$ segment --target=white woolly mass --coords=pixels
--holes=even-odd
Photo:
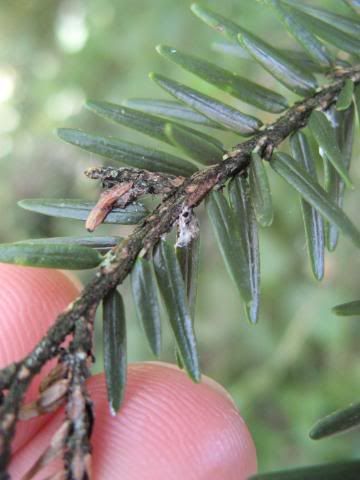
[[[199,226],[197,218],[194,215],[192,209],[185,206],[179,218],[178,223],[178,233],[177,238],[176,247],[185,247],[190,244],[193,239],[197,238],[199,231]]]

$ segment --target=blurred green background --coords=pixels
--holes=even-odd
[[[99,185],[86,179],[82,173],[85,168],[102,163],[100,158],[79,151],[57,139],[54,130],[61,126],[75,127],[150,144],[150,140],[123,128],[107,124],[82,108],[85,98],[101,99],[120,103],[124,98],[147,97],[163,98],[164,94],[146,77],[149,71],[164,73],[240,107],[246,112],[260,114],[163,60],[153,47],[160,42],[203,56],[292,97],[289,93],[254,64],[234,57],[224,57],[211,49],[211,42],[222,39],[194,17],[189,10],[190,1],[166,0],[62,0],[1,0],[0,31],[0,197],[1,213],[0,234],[2,242],[38,237],[83,233],[83,226],[71,221],[61,221],[21,211],[15,204],[19,199],[31,197],[66,197],[96,199]],[[241,308],[237,292],[226,273],[202,208],[198,209],[201,222],[202,254],[196,322],[203,372],[223,384],[233,395],[254,437],[257,447],[260,470],[341,459],[356,455],[359,443],[359,432],[315,443],[308,438],[308,431],[316,419],[357,399],[356,386],[360,377],[359,342],[360,327],[357,318],[336,318],[330,311],[333,305],[359,297],[358,277],[360,256],[348,240],[342,238],[335,253],[326,257],[326,278],[320,285],[312,278],[309,269],[298,198],[282,181],[269,172],[274,195],[275,219],[272,227],[261,231],[262,268],[262,295],[261,318],[258,326],[249,326],[240,315]],[[253,0],[204,1],[205,4],[238,21],[273,43],[280,42],[285,47],[294,46],[273,15]],[[129,361],[152,359],[135,316],[128,283],[123,286],[128,311]],[[358,209],[360,194],[358,189],[346,197],[346,211],[359,224]],[[171,337],[164,321],[164,360],[173,361],[173,347]],[[311,3],[345,12],[341,1],[319,1]],[[355,185],[360,186],[360,163],[353,160],[352,175]],[[101,227],[98,233],[113,232],[124,236],[129,228]],[[241,140],[234,135],[219,135],[229,147]],[[354,160],[358,157],[360,143],[356,140]],[[97,370],[101,369],[101,351],[98,350]],[[260,115],[265,122],[273,118],[267,114]]]

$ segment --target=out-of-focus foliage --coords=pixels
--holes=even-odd
[[[0,241],[5,242],[38,237],[83,234],[82,224],[24,212],[16,207],[17,199],[43,197],[96,199],[99,187],[82,176],[83,169],[100,163],[99,158],[82,152],[62,143],[53,133],[56,127],[78,127],[103,135],[115,134],[125,140],[135,141],[142,137],[120,126],[112,126],[81,109],[87,97],[119,103],[129,97],[160,97],[159,89],[146,77],[149,71],[160,72],[210,94],[217,92],[214,88],[165,61],[154,51],[157,43],[177,45],[180,49],[213,61],[215,53],[210,49],[215,35],[189,12],[190,2],[173,0],[136,1],[124,0],[73,0],[45,2],[41,0],[2,0],[0,20],[0,194],[1,216]],[[309,427],[320,417],[349,403],[360,374],[359,342],[360,326],[356,319],[335,317],[331,312],[331,306],[359,297],[358,284],[360,257],[346,238],[341,237],[337,252],[325,258],[325,280],[319,285],[312,279],[305,253],[306,247],[297,195],[270,171],[274,205],[274,226],[261,232],[262,276],[262,301],[259,325],[251,326],[240,320],[243,310],[236,290],[226,273],[208,223],[202,220],[200,275],[196,324],[200,345],[202,370],[223,384],[233,395],[255,438],[261,470],[347,458],[358,452],[359,432],[316,444],[308,438]],[[295,47],[291,39],[284,36],[278,18],[252,0],[223,0],[221,4],[222,15],[237,19],[250,30],[254,28],[273,45],[278,40],[283,48]],[[122,289],[127,306],[129,354],[130,361],[152,358],[139,327],[131,302],[130,288],[127,283]],[[251,62],[217,53],[218,63],[289,97],[288,91]],[[356,190],[345,198],[345,211],[359,224],[360,179],[359,148],[357,143],[351,171]],[[223,94],[216,93],[220,101],[242,108],[246,113],[257,116],[258,112]],[[173,359],[173,347],[168,329],[164,328],[164,361]],[[125,236],[131,227],[116,227],[105,225],[98,232]],[[319,0],[312,3],[322,7],[331,6],[335,11],[346,12],[338,0]],[[229,148],[240,140],[235,134],[219,133],[220,137]],[[215,0],[204,0],[203,4],[218,10],[220,3]],[[262,121],[270,121],[273,115],[261,115]],[[98,358],[102,354],[99,341]]]

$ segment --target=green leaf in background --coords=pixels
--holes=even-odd
[[[274,153],[270,164],[272,168],[290,184],[294,188],[295,188],[306,201],[315,208],[330,222],[334,223],[345,234],[350,237],[356,246],[360,247],[360,233],[358,230],[341,209],[331,201],[326,191],[291,157],[284,153]]]
[[[343,316],[351,316],[360,315],[360,300],[349,302],[335,306],[332,310],[336,315]]]
[[[196,301],[198,277],[200,254],[200,237],[198,234],[194,239],[193,237],[188,244],[183,246],[176,246],[176,255],[180,268],[184,282],[189,309],[192,320],[194,321],[195,317]]]
[[[134,98],[124,101],[124,105],[144,112],[163,117],[168,119],[179,120],[179,121],[193,123],[217,129],[223,130],[224,128],[198,112],[179,102],[169,100],[157,99]]]
[[[43,245],[50,244],[54,243],[60,245],[78,245],[93,248],[101,252],[105,252],[121,242],[122,238],[121,237],[107,236],[91,236],[79,236],[57,237],[40,238],[27,240],[17,241],[16,244],[25,243],[29,243]]]
[[[218,66],[194,56],[183,53],[177,49],[161,45],[157,47],[157,51],[164,57],[213,85],[235,97],[240,99],[245,102],[253,105],[260,109],[274,113],[279,113],[288,107],[287,100],[280,95],[250,81]]]
[[[260,297],[260,256],[258,234],[258,228],[253,207],[250,189],[248,179],[237,175],[230,183],[229,188],[229,196],[231,205],[239,223],[240,227],[240,237],[243,247],[244,252],[246,252],[246,259],[250,276],[251,291],[252,297],[251,305],[248,310],[248,316],[251,322],[254,323],[258,322]]]
[[[244,246],[241,240],[242,235],[240,231],[242,226],[233,209],[231,209],[229,204],[223,193],[218,191],[214,191],[208,195],[206,202],[206,209],[211,222],[217,243],[228,272],[238,289],[244,305],[246,316],[250,321],[251,317],[250,314],[252,307],[253,296],[248,259],[248,252],[244,250]]]
[[[310,117],[308,125],[315,139],[320,147],[326,155],[330,162],[342,178],[348,188],[354,188],[348,174],[347,170],[343,164],[342,155],[336,138],[336,134],[333,127],[323,112],[317,111],[313,111]]]
[[[299,9],[299,2],[290,1],[293,7],[297,9],[298,15],[306,26],[308,28],[317,36],[339,49],[352,54],[358,54],[360,50],[360,39],[351,35],[340,28],[336,26],[331,25],[323,20],[304,12]],[[288,4],[290,2],[286,0]]]
[[[163,142],[172,145],[165,133],[165,120],[159,117],[120,105],[107,102],[89,101],[85,104],[89,110],[106,119],[122,125],[126,127],[131,128],[144,134]]]
[[[91,248],[78,245],[67,244],[43,243],[34,243],[30,241],[17,243],[0,244],[0,263],[7,263],[19,265],[46,268],[52,268],[74,270],[81,270],[94,268],[100,264],[103,258],[98,251]]]
[[[295,469],[265,473],[251,476],[248,480],[358,480],[360,468],[360,460],[350,460],[342,462],[331,463],[306,467],[302,467]]]
[[[86,105],[88,109],[104,118],[140,132],[158,140],[172,145],[164,131],[166,124],[170,122],[170,121],[158,116],[143,112],[120,105],[104,102],[88,101]],[[183,125],[182,128],[186,129],[190,134],[197,135],[210,143],[220,147],[223,145],[212,136],[206,134]],[[174,125],[181,126],[181,125],[174,122]]]
[[[250,59],[251,56],[247,50],[239,45],[238,40],[238,34],[244,31],[239,25],[202,5],[196,3],[191,6],[191,9],[195,15],[217,32],[223,35],[233,43],[217,42],[213,44],[214,49],[219,52],[234,55],[244,59]],[[294,62],[307,70],[314,71],[323,71],[323,66],[319,68],[319,61],[315,62],[304,53],[299,51],[279,49],[279,54],[292,59]]]
[[[256,217],[259,224],[264,227],[270,226],[273,221],[273,209],[271,191],[266,170],[262,160],[258,153],[252,151],[252,160],[249,167],[249,177],[250,189]]]
[[[191,134],[184,128],[169,123],[165,127],[165,133],[172,143],[174,145],[181,151],[201,165],[211,165],[221,161],[224,153],[224,151],[213,144],[209,143],[199,136]]]
[[[242,59],[247,60],[251,59],[249,53],[242,47],[238,43],[234,43],[231,41],[227,41],[216,41],[211,43],[212,50],[221,54],[230,55]]]
[[[21,208],[46,215],[55,217],[79,220],[86,220],[89,214],[96,204],[93,202],[87,202],[80,199],[25,199],[18,202],[18,204]],[[131,225],[136,224],[144,218],[149,212],[142,204],[133,203],[122,209],[118,208],[113,209],[105,218],[104,223]]]
[[[198,3],[194,3],[191,7],[192,12],[201,20],[216,31],[216,32],[220,33],[230,40],[236,43],[238,34],[241,32],[242,28],[237,24],[231,20],[225,17]]]
[[[335,412],[319,420],[310,431],[309,436],[314,440],[321,439],[350,429],[360,424],[360,403],[355,403],[346,408]]]
[[[105,137],[89,134],[79,130],[62,128],[57,131],[59,137],[63,140],[82,149],[102,156],[125,165],[156,172],[161,172],[183,176],[188,176],[194,173],[198,169],[191,162],[171,154],[158,150],[132,143],[123,141],[119,139],[111,137]]]
[[[238,40],[241,46],[268,71],[283,84],[300,95],[306,95],[317,87],[316,80],[311,73],[300,68],[282,53],[272,47],[253,35],[243,28],[233,22],[214,12],[195,3],[192,8],[193,12],[214,29],[222,33],[228,38],[233,41]]]
[[[350,8],[351,8],[352,12],[354,12],[358,14],[360,13],[360,4],[359,0],[343,0],[346,5]]]
[[[193,323],[190,315],[185,286],[180,267],[175,254],[174,246],[167,241],[161,241],[155,250],[154,259],[154,263],[155,271],[160,291],[162,295],[169,319],[176,341],[178,351],[181,356],[181,360],[185,368],[189,375],[194,381],[199,382],[201,377],[195,336],[193,327]]]
[[[145,258],[138,258],[136,261],[131,273],[131,280],[133,297],[137,316],[143,328],[150,347],[155,356],[159,356],[161,349],[161,326],[160,309],[156,281],[154,272],[152,262]]]
[[[360,25],[359,21],[354,20],[351,18],[342,15],[338,13],[334,13],[326,9],[321,8],[309,5],[304,3],[297,0],[285,0],[287,4],[291,4],[303,12],[334,27],[339,30],[340,30],[357,38],[360,34]]]
[[[352,154],[354,126],[355,120],[354,107],[352,104],[350,108],[344,111],[338,111],[333,107],[329,110],[328,115],[335,130],[336,137],[342,157],[342,162],[347,170],[349,170]],[[332,201],[342,209],[345,190],[345,185],[343,180],[334,168],[322,150],[319,150],[322,154],[324,162],[324,186]],[[334,251],[337,245],[339,236],[339,231],[334,225],[327,222],[325,231],[326,237],[326,246],[329,251]]]
[[[305,96],[315,91],[317,84],[315,77],[309,72],[300,68],[293,62],[268,44],[248,32],[244,31],[237,36],[240,44],[247,49],[251,56],[282,84],[299,95]]]
[[[306,27],[294,9],[284,4],[278,0],[265,0],[266,3],[273,7],[280,20],[288,31],[299,43],[313,60],[326,67],[330,67],[332,63],[332,59],[330,54],[322,42],[318,40],[316,36],[309,30]]]
[[[206,117],[226,128],[245,136],[252,135],[262,126],[262,122],[254,117],[245,114],[213,98],[203,94],[198,91],[177,82],[161,75],[155,74],[150,74],[150,78],[172,95],[179,100],[185,103]]]
[[[285,49],[279,49],[280,53],[289,58],[292,58],[295,63],[299,65],[303,69],[314,73],[319,71],[320,73],[324,71],[324,67],[310,59],[306,53],[301,51]],[[212,49],[217,52],[227,55],[231,55],[239,58],[248,60],[252,58],[250,55],[244,48],[240,46],[238,42],[236,44],[234,43],[224,41],[220,42],[212,42]]]
[[[178,228],[177,237],[177,241],[175,251],[184,282],[189,309],[190,314],[193,324],[195,320],[197,288],[200,253],[200,240],[198,220],[193,215],[192,220],[195,224],[195,228],[197,231],[197,235],[192,235],[192,238],[184,245],[181,238],[181,232]],[[175,356],[177,364],[182,370],[184,367],[179,351],[175,348]]]
[[[317,280],[321,280],[324,275],[324,256],[325,246],[324,223],[322,218],[318,211],[306,202],[305,200],[301,199],[301,205],[305,230],[306,239],[310,260],[312,271]],[[290,142],[292,155],[296,161],[300,163],[310,176],[317,182],[316,165],[309,144],[305,135],[299,131],[291,137]]]
[[[360,84],[359,84],[355,86],[354,93],[355,103],[356,107],[358,120],[360,121]]]
[[[175,353],[174,351],[175,356],[175,360],[177,365],[179,369],[183,370],[184,369],[184,365],[182,360],[181,355],[179,351],[175,345]]]
[[[338,120],[338,127],[337,132],[338,142],[341,152],[343,156],[343,161],[346,168],[349,169],[351,163],[353,148],[354,133],[355,123],[355,108],[353,103],[347,110],[341,112],[337,112]]]
[[[103,299],[103,343],[104,369],[111,415],[116,415],[121,405],[124,395],[127,373],[127,359],[126,330],[125,311],[122,297],[115,288]]]
[[[354,84],[352,80],[348,78],[345,82],[343,87],[339,95],[336,105],[336,109],[340,111],[348,109],[351,106],[354,89]]]
[[[343,203],[343,196],[345,189],[344,182],[330,162],[325,153],[321,150],[321,156],[323,160],[323,179],[324,188],[328,194],[330,199],[341,208]],[[328,222],[325,222],[325,233],[326,247],[330,253],[335,250],[337,246],[339,238],[339,231],[336,226]]]

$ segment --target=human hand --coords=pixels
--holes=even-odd
[[[95,425],[92,437],[93,451],[93,478],[104,480],[171,480],[241,480],[256,472],[256,454],[254,444],[247,428],[231,399],[222,387],[205,376],[200,384],[194,384],[183,372],[171,365],[157,362],[130,364],[125,400],[122,409],[115,418],[110,415],[107,402],[106,389],[103,375],[97,375],[89,379],[88,386],[95,407]],[[0,368],[27,354],[46,332],[56,317],[77,295],[79,287],[62,272],[50,270],[0,265]],[[47,447],[53,434],[63,421],[63,410],[53,414],[49,414],[18,424],[10,469],[11,479],[20,480]],[[35,478],[41,480],[61,470],[61,460],[54,462],[39,473]],[[26,400],[35,399],[40,378],[36,378],[32,385]],[[49,364],[41,373],[43,377],[50,368]]]

